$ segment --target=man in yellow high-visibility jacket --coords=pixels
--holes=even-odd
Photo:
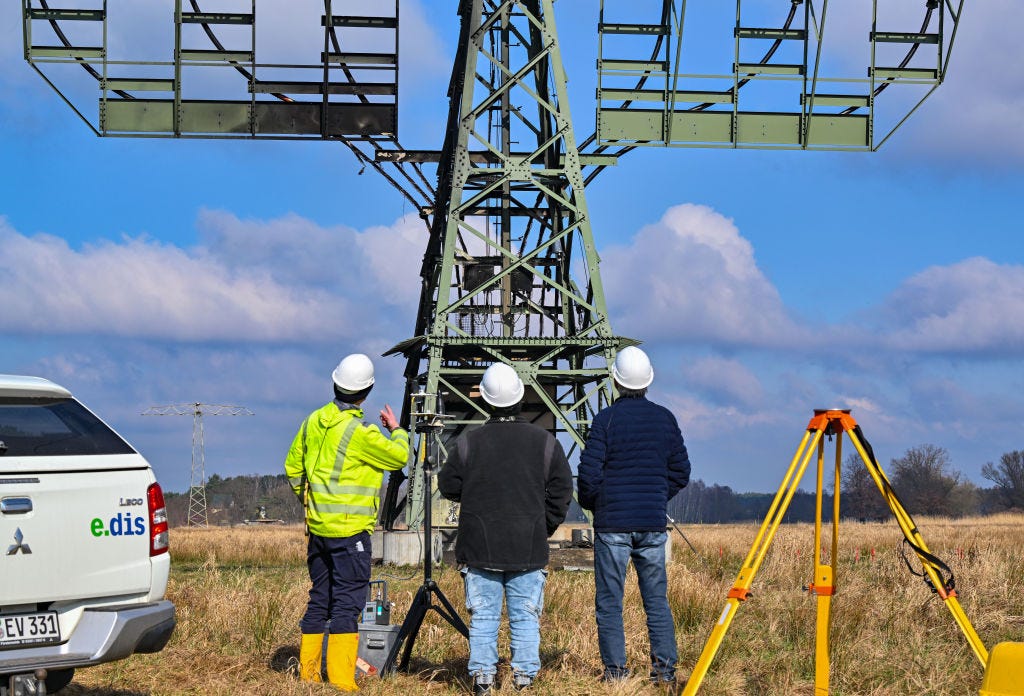
[[[358,647],[358,618],[366,602],[371,564],[371,535],[376,523],[383,472],[403,469],[409,456],[409,436],[399,426],[389,404],[380,413],[380,420],[391,436],[385,435],[377,426],[364,423],[361,405],[374,385],[373,364],[363,353],[346,356],[333,372],[335,399],[308,416],[291,445],[284,467],[293,490],[304,502],[309,533],[307,563],[312,584],[306,611],[301,621],[300,676],[305,681],[319,682],[324,633],[327,629],[327,673],[330,683],[344,692],[358,689],[354,678]]]

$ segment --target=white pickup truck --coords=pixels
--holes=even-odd
[[[62,387],[42,378],[0,375],[0,696],[35,696],[56,691],[70,683],[75,669],[163,649],[175,626],[174,605],[164,598],[169,572],[168,527],[163,495],[148,461]]]

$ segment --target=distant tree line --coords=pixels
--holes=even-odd
[[[207,516],[210,525],[232,525],[261,519],[268,520],[280,520],[290,524],[305,520],[301,503],[292,491],[284,474],[274,475],[247,475],[223,478],[213,473],[206,482]],[[189,497],[187,493],[166,493],[165,498],[171,527],[187,525]]]
[[[1012,510],[1024,510],[1024,450],[1004,453],[997,464],[986,463],[981,475],[993,484],[990,488],[980,487],[964,479],[961,473],[953,468],[948,452],[943,448],[928,443],[908,450],[902,457],[890,461],[888,465],[879,464],[905,508],[913,515],[938,515],[954,517],[991,514]],[[678,522],[707,523],[759,520],[766,516],[775,493],[736,493],[729,486],[708,485],[698,478],[669,502],[669,515]],[[890,517],[891,513],[868,469],[858,454],[850,454],[843,463],[840,480],[841,517],[865,520],[881,520]],[[814,491],[799,490],[794,496],[783,520],[788,522],[813,521],[816,504]],[[831,517],[833,489],[830,485],[823,497],[823,515],[827,520]]]
[[[1024,449],[1003,454],[998,463],[985,463],[981,475],[994,485],[985,489],[966,480],[953,466],[946,450],[929,443],[906,450],[903,456],[881,467],[906,509],[913,515],[940,515],[954,517],[992,514],[1010,510],[1024,510]],[[291,523],[303,522],[304,516],[301,503],[292,492],[285,475],[251,475],[223,478],[214,473],[206,483],[208,518],[210,525],[232,525],[263,518]],[[697,523],[716,523],[761,520],[767,513],[775,493],[737,493],[729,487],[696,479],[669,502],[668,513],[676,522]],[[857,453],[844,459],[840,480],[841,514],[845,519],[882,520],[892,515],[869,471]],[[794,496],[783,519],[787,522],[813,521],[816,504],[814,491],[798,490]],[[171,526],[181,526],[187,523],[189,493],[165,493]],[[833,491],[830,485],[823,497],[823,513],[826,520],[831,517]],[[583,518],[574,504],[569,519]],[[811,486],[814,478],[805,478]]]

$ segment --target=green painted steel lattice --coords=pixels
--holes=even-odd
[[[610,326],[585,197],[581,162],[569,110],[564,73],[551,0],[493,2],[477,0],[461,5],[462,37],[455,67],[448,131],[439,169],[438,207],[425,260],[417,336],[393,349],[408,356],[408,393],[439,394],[450,420],[442,441],[487,419],[478,395],[479,379],[488,365],[500,361],[512,365],[527,386],[522,415],[561,436],[569,452],[582,445],[591,417],[611,399],[609,368],[618,347],[632,342],[614,335]],[[411,473],[406,520],[421,520],[425,495],[418,461]],[[446,501],[437,501],[435,524],[454,525],[456,515]],[[486,156],[472,156],[471,146]]]
[[[179,0],[175,0],[173,15],[173,43],[167,46],[168,61],[139,61],[113,56],[107,32],[112,13],[106,0],[89,9],[53,9],[41,0],[23,0],[24,56],[32,64],[97,135],[121,137],[181,137],[275,139],[366,139],[397,134],[398,36],[397,0],[373,4],[378,16],[334,15],[329,0],[319,21],[323,29],[323,49],[308,51],[317,62],[281,64],[258,62],[256,39],[256,0],[236,0],[236,12],[204,12]],[[99,89],[97,118],[86,117],[89,108],[76,106],[42,70],[62,64],[78,64],[92,75]],[[200,98],[201,88],[212,71],[233,87],[234,98]],[[347,50],[351,35],[378,48],[372,52]],[[230,36],[226,45],[216,32],[225,30]]]
[[[735,17],[724,16],[728,4],[715,0],[667,0],[657,3],[636,3],[631,0],[602,0],[599,33],[597,136],[604,145],[804,149],[877,150],[943,80],[964,2],[921,1],[923,20],[916,26],[892,27],[891,4],[873,0],[870,14],[864,12],[862,32],[867,53],[865,73],[857,77],[832,75],[839,61],[830,59],[826,38],[830,0],[789,0],[772,5],[766,16],[766,3],[735,2]],[[718,73],[688,72],[709,38],[705,27],[687,32],[687,8],[714,3],[723,17],[712,29],[721,33],[720,43],[733,42],[732,64],[721,64]],[[891,87],[917,87],[918,102],[893,99],[892,114],[881,107],[882,93]]]

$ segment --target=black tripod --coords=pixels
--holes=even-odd
[[[392,674],[396,669],[406,671],[414,643],[427,612],[432,609],[468,639],[468,628],[445,596],[432,577],[432,478],[435,471],[436,457],[434,450],[437,438],[444,427],[441,415],[434,413],[423,413],[415,428],[422,436],[426,455],[423,460],[424,508],[424,582],[419,588],[381,670],[382,675]],[[400,649],[403,654],[396,668],[395,662]],[[435,596],[440,605],[433,602]]]

